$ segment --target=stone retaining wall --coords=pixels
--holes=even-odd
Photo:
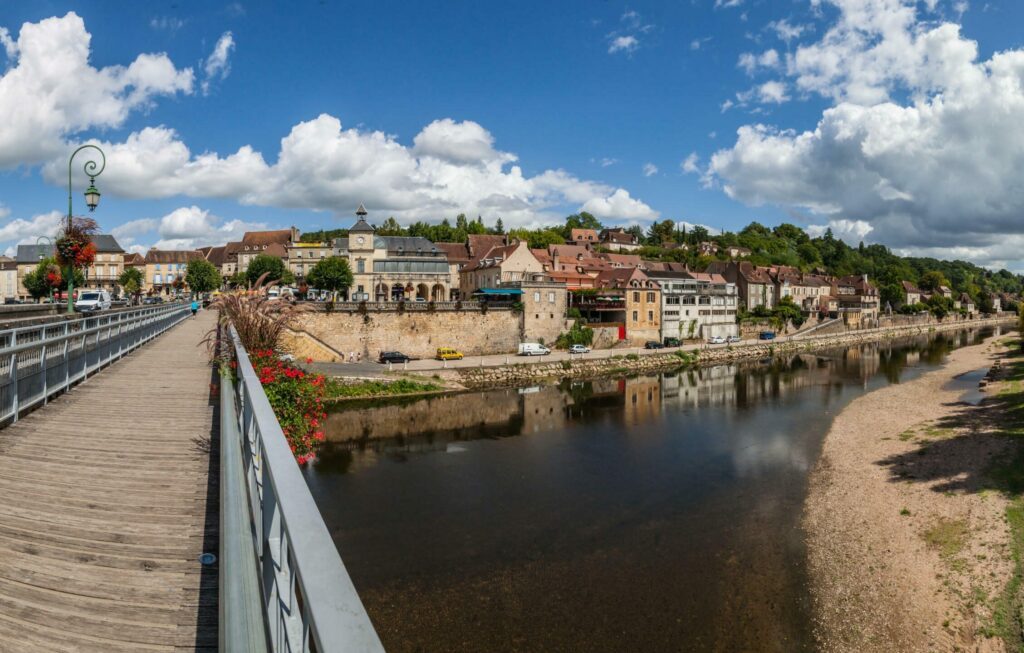
[[[619,374],[641,373],[674,368],[689,364],[705,366],[744,360],[756,360],[779,355],[818,350],[930,333],[996,325],[1015,325],[1015,317],[923,326],[913,326],[882,329],[860,330],[784,342],[768,342],[725,348],[717,348],[688,352],[685,360],[674,352],[609,358],[537,363],[532,364],[522,363],[508,366],[469,368],[455,368],[453,376],[466,387],[475,388],[525,384],[551,378],[583,378]]]

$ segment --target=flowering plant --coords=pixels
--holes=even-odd
[[[307,373],[303,370],[280,360],[271,349],[264,349],[250,353],[250,360],[293,452],[300,465],[313,460],[317,450],[325,438],[324,427],[326,416],[323,405],[326,387],[324,376]]]
[[[59,288],[63,281],[62,273],[59,267],[55,265],[49,265],[46,269],[46,273],[45,278],[48,285],[53,288]]]
[[[76,217],[72,219],[70,224],[65,226],[55,242],[56,258],[61,265],[82,268],[92,264],[95,259],[96,248],[92,241],[92,236],[99,230],[96,222],[89,218]]]

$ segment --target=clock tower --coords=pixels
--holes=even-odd
[[[359,253],[371,253],[374,249],[374,237],[375,231],[365,220],[367,212],[361,203],[356,211],[357,221],[349,230],[349,251],[354,254]]]

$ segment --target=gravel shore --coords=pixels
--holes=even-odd
[[[1004,516],[1008,500],[992,488],[988,473],[994,463],[1009,455],[1012,444],[983,414],[989,409],[960,402],[963,390],[946,388],[953,377],[991,366],[1003,350],[996,337],[983,344],[954,351],[945,366],[909,382],[887,386],[856,399],[835,418],[812,476],[804,515],[815,620],[814,629],[820,650],[849,652],[938,651],[1004,651],[1003,640],[984,634],[992,620],[993,598],[1001,593],[1013,568],[1009,552],[1010,531]]]

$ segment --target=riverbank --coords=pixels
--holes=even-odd
[[[1019,349],[1008,350],[1009,338],[993,338],[985,344],[953,351],[944,367],[907,383],[884,387],[854,400],[835,417],[810,481],[804,516],[816,638],[823,651],[1004,651],[1020,649],[1021,544],[1024,540],[1020,516],[1021,472],[1016,467],[1022,423],[1019,407],[1024,404],[1019,377],[1024,376]],[[962,402],[963,384],[950,383],[955,377],[994,366],[984,401],[977,406]]]
[[[675,350],[639,350],[595,358],[578,357],[573,359],[553,360],[514,359],[516,363],[451,368],[432,370],[441,378],[454,381],[469,389],[522,385],[553,379],[572,378],[584,379],[598,377],[664,371],[691,366],[708,366],[743,361],[758,360],[797,353],[814,351],[938,332],[958,331],[986,326],[1012,326],[1015,318],[1005,318],[922,326],[909,326],[848,332],[796,339],[761,341],[733,346],[717,346],[701,348],[683,348]]]

